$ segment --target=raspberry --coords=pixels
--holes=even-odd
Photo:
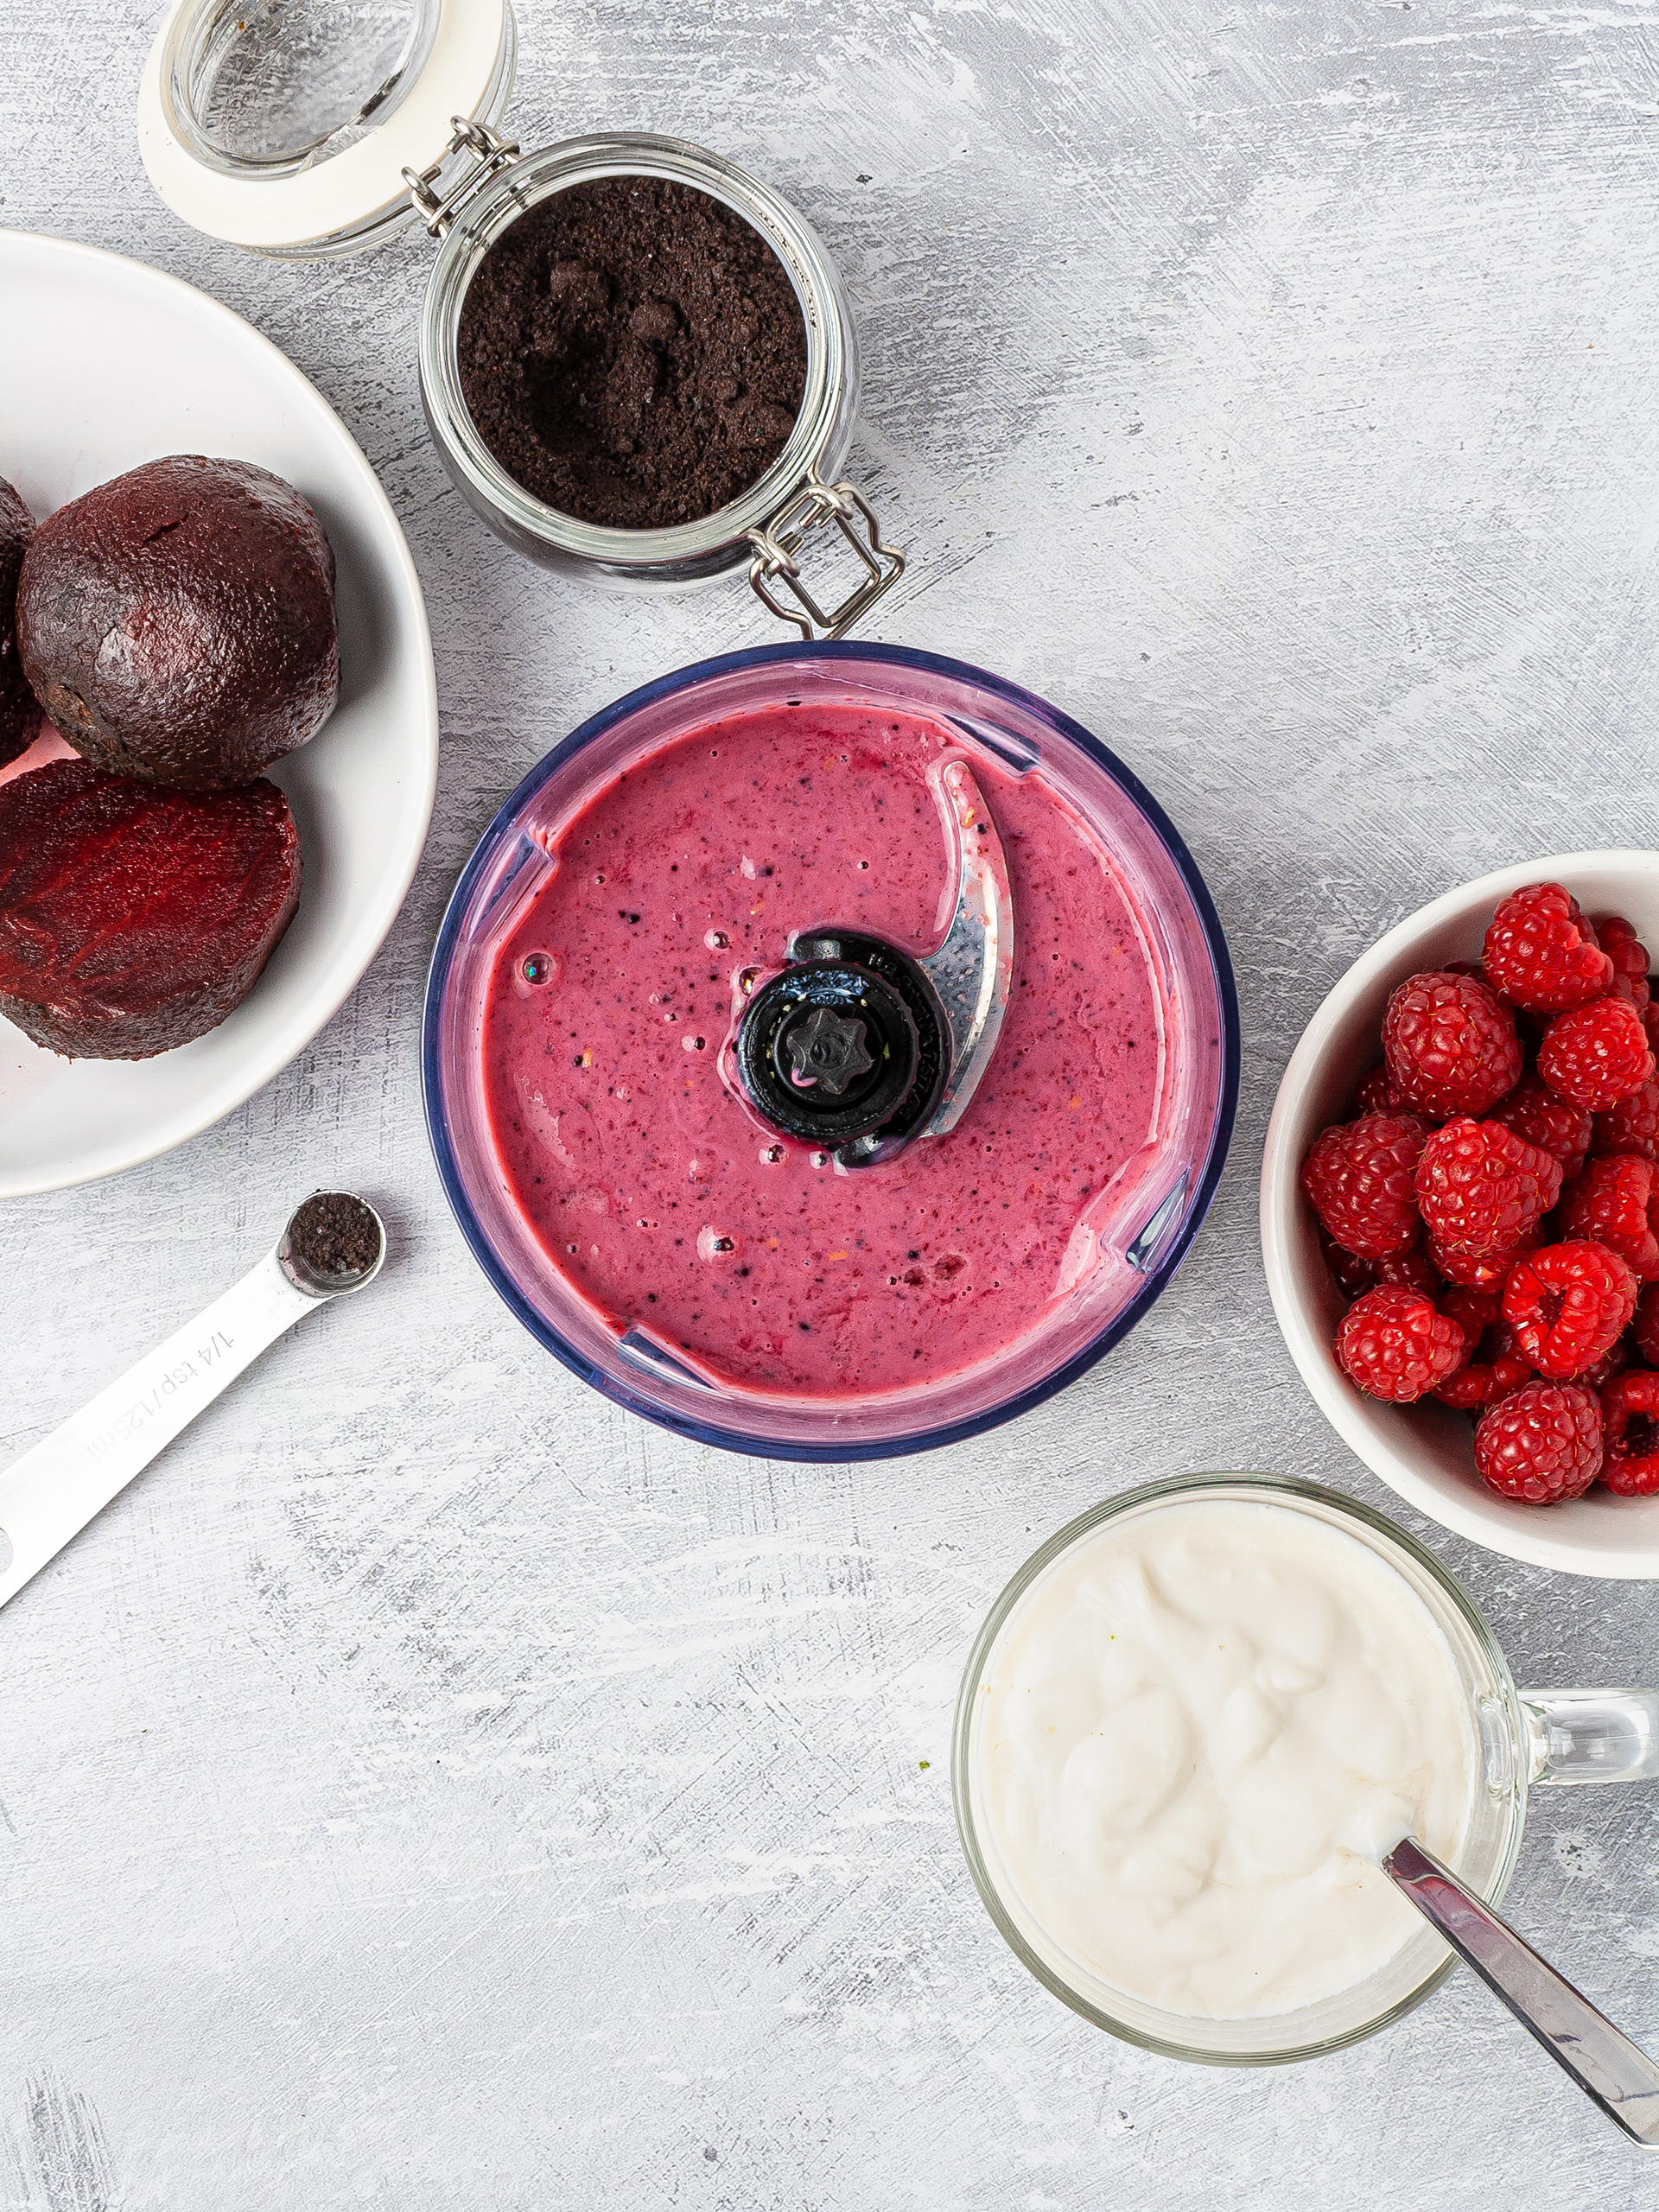
[[[1614,915],[1595,924],[1597,940],[1610,959],[1614,976],[1610,987],[1614,995],[1628,999],[1640,1009],[1650,1002],[1649,951],[1637,938],[1632,925],[1624,917]]]
[[[1418,1400],[1467,1358],[1467,1340],[1458,1324],[1440,1313],[1428,1297],[1404,1287],[1384,1286],[1368,1292],[1351,1307],[1339,1329],[1335,1347],[1340,1364],[1360,1389],[1371,1396],[1402,1403]]]
[[[1640,1156],[1621,1155],[1595,1159],[1562,1191],[1560,1230],[1563,1237],[1594,1239],[1624,1258],[1640,1281],[1659,1281],[1659,1166]]]
[[[1613,1378],[1629,1366],[1631,1357],[1624,1338],[1621,1338],[1611,1349],[1573,1379],[1580,1386],[1600,1393]]]
[[[1410,1248],[1421,1232],[1413,1180],[1427,1131],[1423,1122],[1413,1116],[1374,1115],[1322,1131],[1302,1166],[1301,1187],[1332,1240],[1345,1251],[1375,1260]]]
[[[1637,1290],[1636,1279],[1625,1260],[1594,1241],[1573,1241],[1554,1244],[1519,1262],[1510,1276],[1503,1294],[1503,1318],[1515,1331],[1520,1351],[1540,1374],[1560,1381],[1576,1376],[1608,1351],[1632,1318]]]
[[[1596,1478],[1603,1462],[1603,1427],[1599,1405],[1593,1393],[1580,1387],[1537,1381],[1514,1392],[1483,1414],[1474,1434],[1478,1471],[1489,1485],[1503,1496],[1533,1504],[1552,1504],[1580,1496]]]
[[[1538,1072],[1551,1090],[1592,1110],[1607,1110],[1654,1077],[1656,1071],[1655,1055],[1649,1048],[1645,1027],[1632,1004],[1616,997],[1605,996],[1556,1017],[1549,1025],[1538,1051]]]
[[[1401,1287],[1418,1291],[1436,1300],[1445,1286],[1442,1277],[1422,1243],[1402,1253],[1393,1254],[1370,1263],[1376,1285]]]
[[[1564,1176],[1576,1175],[1590,1147],[1593,1126],[1590,1112],[1551,1090],[1535,1072],[1528,1071],[1512,1093],[1488,1110],[1485,1119],[1499,1123],[1560,1161]]]
[[[1554,1157],[1495,1121],[1453,1120],[1430,1135],[1423,1144],[1414,1178],[1418,1205],[1436,1247],[1484,1256],[1515,1247],[1554,1205],[1560,1188],[1561,1166]]]
[[[1595,1114],[1592,1151],[1600,1155],[1634,1154],[1659,1162],[1659,1080],[1648,1080],[1605,1111]]]
[[[1411,1110],[1402,1095],[1389,1076],[1385,1067],[1377,1067],[1364,1078],[1355,1095],[1352,1119],[1376,1114],[1396,1114]]]
[[[1339,1289],[1350,1302],[1381,1284],[1402,1286],[1421,1292],[1437,1300],[1444,1286],[1443,1279],[1421,1243],[1404,1252],[1374,1260],[1344,1252],[1320,1229],[1321,1246],[1326,1262]]]
[[[1517,1262],[1540,1247],[1536,1234],[1529,1234],[1510,1250],[1486,1256],[1439,1247],[1431,1237],[1428,1247],[1431,1262],[1448,1282],[1457,1287],[1500,1293]]]
[[[1561,1012],[1605,995],[1611,987],[1615,969],[1575,899],[1559,884],[1544,883],[1520,888],[1500,903],[1486,933],[1483,951],[1490,984],[1519,1006],[1538,1011]]]
[[[1513,1019],[1484,984],[1473,977],[1436,970],[1411,976],[1390,996],[1383,1021],[1382,1036],[1388,1074],[1413,1107],[1440,1116],[1481,1114],[1515,1087],[1522,1073],[1522,1057]]]
[[[1494,1294],[1452,1288],[1440,1301],[1440,1312],[1459,1325],[1470,1347],[1467,1361],[1433,1389],[1434,1397],[1459,1409],[1478,1413],[1530,1382],[1533,1372],[1516,1347],[1513,1332],[1502,1319],[1500,1301]]]
[[[1634,1369],[1612,1379],[1602,1394],[1605,1455],[1601,1476],[1607,1487],[1618,1495],[1643,1497],[1659,1494],[1659,1373]]]
[[[1633,1334],[1636,1350],[1650,1366],[1659,1368],[1659,1286],[1643,1290],[1640,1294],[1635,1318]]]

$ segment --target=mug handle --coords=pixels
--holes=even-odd
[[[1544,1785],[1573,1785],[1659,1779],[1659,1688],[1524,1689],[1518,1694],[1529,1745],[1529,1783]]]

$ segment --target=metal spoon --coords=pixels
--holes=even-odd
[[[1380,1861],[1382,1870],[1508,2007],[1533,2037],[1603,2112],[1643,2148],[1659,2149],[1659,2067],[1409,1834]]]
[[[372,1208],[358,1200],[372,1217],[380,1239],[372,1264],[351,1275],[325,1276],[307,1264],[291,1242],[297,1209],[276,1244],[248,1274],[0,1475],[0,1606],[6,1603],[276,1339],[316,1306],[366,1286],[380,1270],[385,1254],[385,1227]]]

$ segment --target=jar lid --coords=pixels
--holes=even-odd
[[[141,153],[155,188],[177,215],[205,234],[263,253],[300,259],[354,251],[418,217],[404,171],[434,172],[451,148],[456,123],[493,123],[506,103],[517,44],[508,0],[177,0],[150,50],[137,111]]]

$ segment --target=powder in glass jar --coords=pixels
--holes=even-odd
[[[306,1200],[293,1217],[288,1233],[289,1248],[303,1267],[320,1280],[340,1280],[365,1274],[381,1256],[382,1231],[375,1213],[361,1200],[348,1193],[319,1192]]]
[[[747,221],[709,195],[667,180],[633,175],[584,181],[535,205],[493,242],[472,278],[459,317],[458,363],[461,389],[480,438],[502,467],[539,500],[581,520],[610,528],[661,528],[697,520],[729,503],[766,472],[788,441],[804,393],[807,334],[796,293],[772,249]]]

